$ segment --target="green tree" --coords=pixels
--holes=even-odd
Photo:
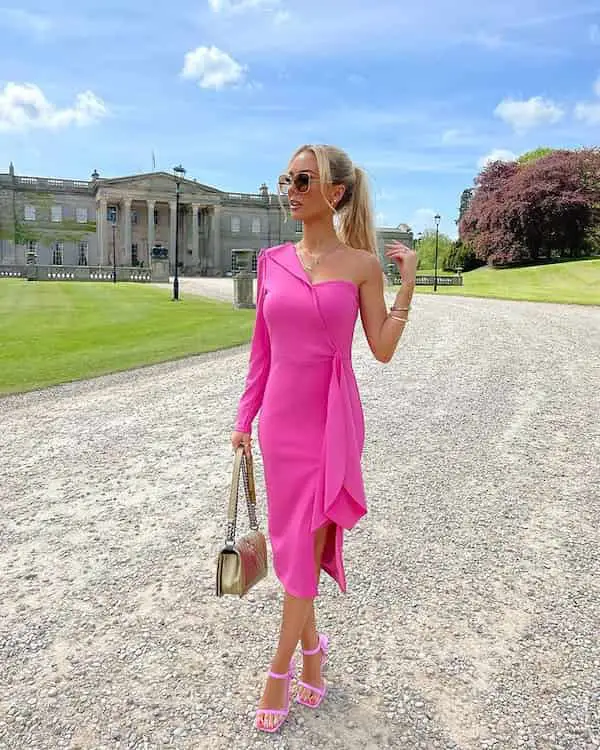
[[[537,147],[539,148],[530,151],[523,154],[517,159],[517,163],[521,164],[525,164],[533,162],[548,155],[554,151],[554,149],[547,147]]]
[[[459,223],[465,213],[468,209],[472,199],[473,195],[473,188],[468,188],[462,191],[460,202],[459,210],[459,214],[457,223]]]
[[[417,242],[418,269],[430,270],[434,268],[435,260],[436,233],[435,229],[428,229],[423,232],[422,238]],[[438,270],[446,267],[446,259],[451,253],[453,246],[452,240],[445,234],[439,232],[438,261]]]

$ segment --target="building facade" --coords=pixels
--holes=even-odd
[[[275,195],[263,184],[256,194],[229,193],[188,179],[179,179],[179,200],[177,194],[175,176],[163,171],[118,178],[103,178],[95,171],[89,181],[18,176],[11,163],[8,174],[0,174],[0,265],[25,265],[28,253],[35,253],[38,264],[62,266],[139,266],[149,268],[153,251],[160,247],[174,269],[176,243],[178,250],[180,273],[187,275],[222,276],[232,273],[232,250],[241,248],[258,250],[263,247],[299,240],[303,225],[289,218]],[[412,232],[405,224],[395,229],[378,230],[380,256],[383,261],[383,243],[395,238],[412,245]]]

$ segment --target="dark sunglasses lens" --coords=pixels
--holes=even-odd
[[[308,190],[310,183],[310,175],[306,173],[300,173],[295,176],[294,185],[299,192],[305,192]]]

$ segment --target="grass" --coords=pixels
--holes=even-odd
[[[2,279],[0,283],[0,394],[18,392],[119,371],[246,343],[252,334],[254,310],[233,310],[233,305],[186,295],[177,303],[171,301],[170,291],[137,284],[80,283],[70,282],[30,282],[20,279]]]
[[[438,287],[436,294],[454,296],[458,295],[512,300],[590,305],[600,305],[600,259],[592,259],[518,268],[504,269],[481,268],[463,274],[464,282],[462,287]],[[433,287],[416,286],[416,292],[422,294],[433,293]]]

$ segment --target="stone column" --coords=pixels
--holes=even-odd
[[[123,215],[123,239],[125,251],[122,260],[124,265],[131,265],[131,247],[132,243],[131,236],[131,199],[127,198],[122,199]]]
[[[199,260],[199,222],[198,224],[199,217],[198,213],[200,206],[194,202],[191,207],[192,209],[192,261],[195,265]]]
[[[96,230],[98,265],[105,265],[105,254],[106,250],[105,246],[106,240],[107,202],[105,198],[101,198],[97,203]]]
[[[212,268],[213,273],[217,270],[222,271],[221,256],[221,245],[220,241],[221,233],[221,205],[214,205],[213,210],[211,224],[210,260],[209,264]]]
[[[147,199],[147,230],[148,252],[148,267],[151,268],[152,248],[154,246],[155,238],[155,227],[154,218],[155,202]]]
[[[175,261],[176,230],[177,226],[177,205],[176,201],[169,201],[170,211],[170,230],[169,253],[170,262],[174,265]]]

